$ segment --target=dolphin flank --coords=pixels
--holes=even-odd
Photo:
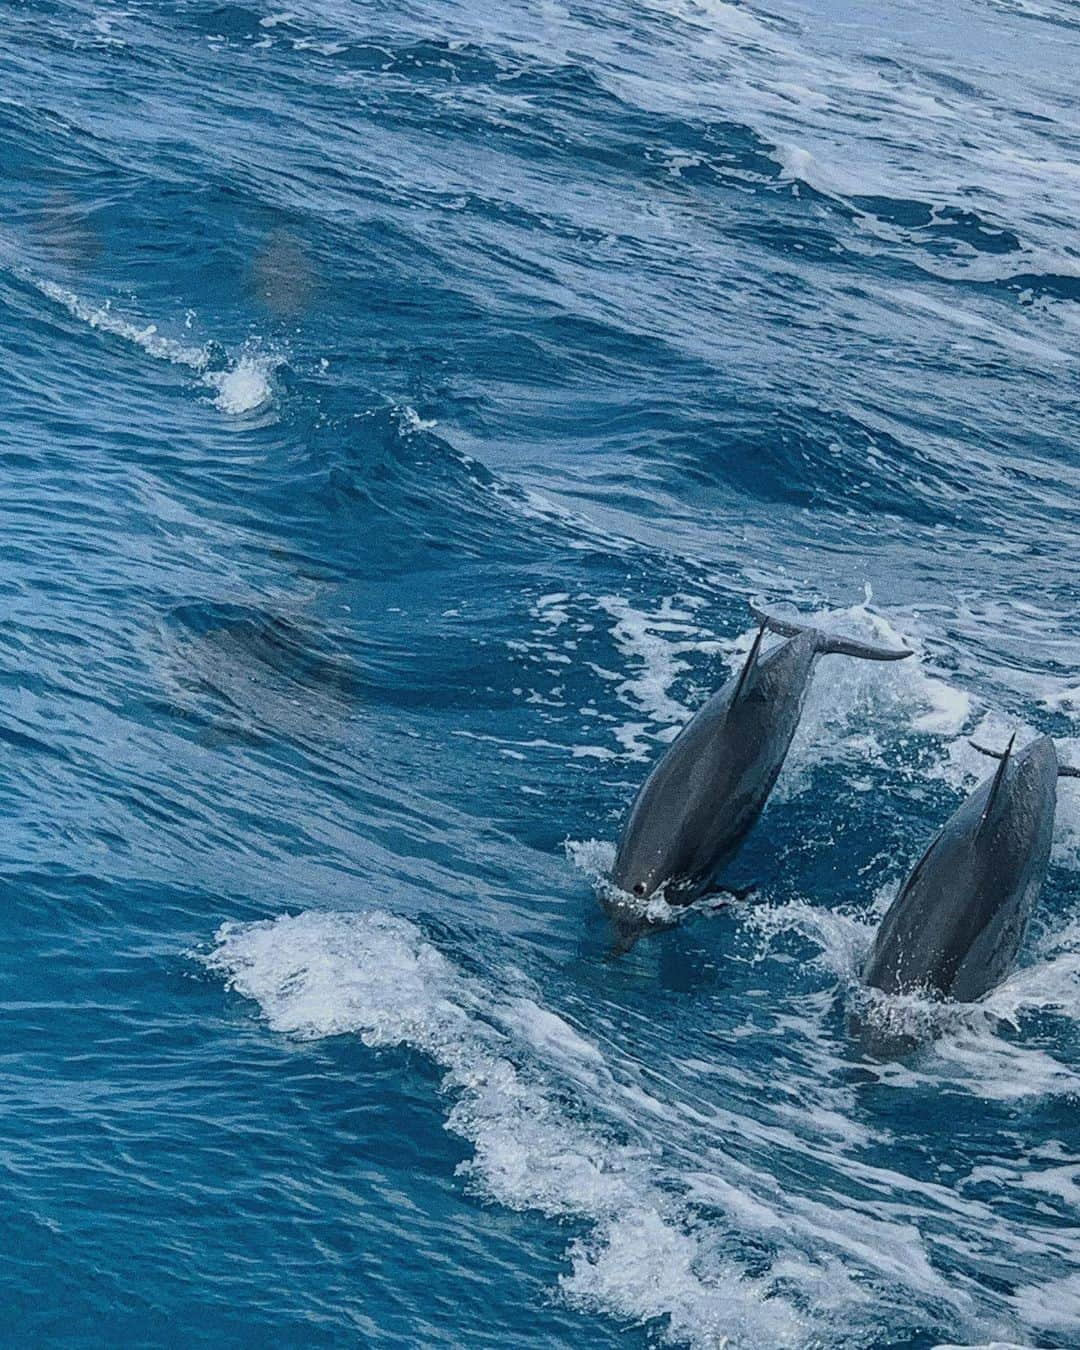
[[[617,850],[611,881],[623,891],[645,899],[662,887],[669,904],[687,904],[703,892],[737,852],[761,812],[783,764],[802,713],[810,678],[818,657],[831,653],[875,660],[899,660],[913,654],[906,648],[890,649],[829,635],[813,628],[773,617],[751,605],[760,627],[743,668],[700,709],[656,764],[634,801]],[[761,648],[766,630],[789,638],[762,656]]]
[[[1011,742],[1000,758],[996,772],[981,782],[935,836],[881,922],[863,974],[866,983],[887,993],[923,992],[960,1001],[974,1001],[1001,982],[1012,968],[1043,882],[1050,856],[1058,776],[1080,776],[1080,770],[1059,766],[1053,740],[1043,735],[1015,753]]]

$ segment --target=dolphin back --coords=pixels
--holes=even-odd
[[[781,768],[799,721],[817,650],[812,634],[778,646],[757,662],[756,647],[743,671],[724,685],[689,722],[653,770],[635,800],[617,852],[612,879],[618,887],[641,895],[670,880],[682,883],[673,889],[676,900],[690,901],[735,853],[762,811]]]
[[[1053,826],[1057,769],[1052,744],[1036,742],[976,788],[934,838],[880,924],[864,973],[866,983],[890,993],[922,991],[971,1002],[997,985],[1012,969],[1048,865]]]

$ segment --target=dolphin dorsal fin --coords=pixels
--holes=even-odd
[[[1057,773],[1059,777],[1069,777],[1080,778],[1080,767],[1058,764]],[[969,743],[982,754],[999,759],[1003,758],[1002,752],[994,751],[971,739]],[[1005,751],[1006,758],[1009,751]]]
[[[741,672],[729,706],[734,706],[746,688],[749,678],[756,666],[758,655],[768,624],[762,621]]]
[[[991,815],[1007,770],[1016,736],[1014,732],[1004,752],[1000,757],[1000,761],[993,780],[988,798],[981,817],[979,828],[980,832],[986,825]]]

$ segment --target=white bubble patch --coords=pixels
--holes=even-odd
[[[206,382],[217,391],[214,403],[222,411],[233,416],[242,416],[260,410],[272,400],[273,392],[270,376],[272,364],[268,357],[242,356],[233,367],[225,371],[207,375]]]
[[[73,292],[49,281],[34,281],[38,288],[46,297],[67,310],[72,316],[94,329],[119,338],[136,346],[155,359],[186,367],[199,372],[205,370],[211,359],[207,349],[161,335],[154,323],[140,323],[117,313],[108,301],[97,306],[86,302]]]

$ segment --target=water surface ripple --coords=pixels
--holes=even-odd
[[[941,1015],[914,1000],[898,1016],[937,1020],[937,1043],[904,1064],[864,1061],[844,1024],[872,927],[929,834],[987,767],[966,741],[1047,732],[1080,764],[1080,468],[1076,457],[1080,17],[1068,0],[847,2],[352,0],[16,0],[0,35],[0,634],[4,1052],[0,1089],[1,1340],[8,1345],[882,1348],[1015,1345],[1061,1350],[1080,1343],[1080,788],[1062,783],[1051,873],[1016,974],[982,1006]],[[593,888],[646,766],[749,648],[748,594],[794,604],[831,629],[916,646],[916,660],[888,669],[833,657],[821,666],[790,762],[735,870],[761,887],[763,904],[689,919],[614,962]]]

